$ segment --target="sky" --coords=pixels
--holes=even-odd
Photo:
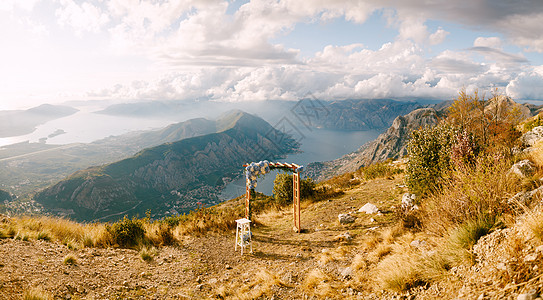
[[[107,100],[121,102],[158,100],[221,101],[296,100],[311,97],[327,100],[367,98],[417,99],[453,99],[461,89],[482,91],[488,95],[495,89],[517,100],[543,100],[543,3],[539,0],[305,0],[242,1],[188,0],[1,0],[0,8],[0,109],[24,108],[43,103],[58,103],[71,100]]]

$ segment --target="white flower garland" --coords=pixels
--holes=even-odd
[[[277,166],[282,167],[295,166],[295,172],[299,172],[303,171],[303,166],[294,165],[277,163],[278,164],[271,163],[266,160],[257,163],[253,162],[246,167],[246,185],[251,189],[255,189],[257,186],[257,176],[265,174],[270,172],[272,168],[276,168]]]

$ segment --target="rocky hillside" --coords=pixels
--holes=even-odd
[[[403,116],[399,116],[393,121],[392,125],[387,131],[380,135],[374,140],[362,146],[359,150],[332,161],[311,163],[308,167],[305,172],[307,176],[319,179],[329,178],[335,175],[354,171],[363,166],[371,164],[375,162],[384,161],[390,158],[397,158],[406,155],[406,146],[412,131],[426,126],[432,126],[438,123],[438,112],[433,108],[420,108],[409,113]]]
[[[376,139],[363,145],[358,150],[354,152],[332,161],[311,163],[307,168],[305,172],[306,176],[321,180],[340,174],[357,170],[358,168],[389,159],[395,159],[400,158],[406,155],[406,147],[412,131],[421,128],[437,124],[439,118],[447,114],[449,108],[452,103],[451,101],[446,101],[430,107],[417,109],[405,115],[396,117],[388,130],[382,134]],[[519,104],[508,97],[500,96],[490,100],[485,103],[485,112],[489,115],[497,117],[508,107],[517,107],[518,119],[524,119],[538,113],[542,107],[529,104]]]
[[[216,127],[223,128],[221,132],[195,137],[146,149],[129,158],[113,163],[76,172],[64,180],[36,194],[34,200],[41,204],[50,212],[83,221],[118,219],[125,214],[142,216],[150,208],[154,218],[188,211],[196,208],[198,202],[212,204],[218,191],[224,184],[224,179],[231,177],[240,172],[244,163],[256,160],[267,159],[271,160],[296,149],[298,145],[295,141],[279,132],[262,119],[240,111],[234,111],[221,118]],[[274,140],[278,136],[284,137],[280,140]]]
[[[415,109],[422,107],[419,103],[413,102],[403,102],[386,99],[361,99],[357,100],[345,100],[332,102],[325,106],[322,113],[323,117],[315,118],[315,126],[329,129],[352,130],[365,130],[380,129],[389,127],[393,121],[398,116],[404,115]]]

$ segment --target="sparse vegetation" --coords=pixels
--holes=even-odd
[[[66,255],[63,261],[64,264],[67,265],[75,265],[77,261],[76,257],[72,254],[67,254],[69,255]]]
[[[139,253],[142,260],[146,262],[151,262],[158,253],[157,254],[157,249],[154,247],[143,247],[140,251]]]
[[[522,132],[524,133],[529,131],[536,127],[541,126],[543,126],[543,120],[541,117],[541,113],[539,113],[539,114],[533,117],[528,119],[521,123],[520,127]]]
[[[49,300],[54,298],[48,293],[40,288],[32,288],[29,290],[24,292],[23,297],[24,300]]]
[[[399,168],[394,166],[390,162],[386,161],[388,162],[377,163],[367,166],[361,168],[355,173],[362,174],[365,180],[370,180],[378,178],[387,178],[403,172],[403,170]]]

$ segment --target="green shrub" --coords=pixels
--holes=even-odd
[[[460,225],[454,230],[451,233],[449,238],[451,243],[461,248],[468,249],[468,250],[475,245],[480,238],[490,233],[492,229],[499,225],[498,220],[496,216],[487,215],[485,216],[480,216],[473,220],[470,220]]]
[[[126,216],[121,220],[116,222],[112,225],[108,225],[106,228],[107,232],[111,235],[112,242],[122,247],[132,247],[137,245],[143,241],[145,233],[144,221],[136,218],[130,219]]]
[[[281,173],[276,176],[274,183],[273,192],[275,200],[280,204],[284,204],[291,203],[293,199],[293,176],[286,173]],[[301,198],[306,198],[314,195],[316,185],[311,178],[307,178],[309,179],[300,180],[300,194]]]
[[[451,171],[450,162],[450,152],[456,133],[455,127],[447,124],[442,123],[430,128],[423,128],[412,132],[412,137],[407,147],[409,159],[406,170],[406,181],[407,185],[412,192],[422,196],[426,195],[438,189],[442,180]]]

